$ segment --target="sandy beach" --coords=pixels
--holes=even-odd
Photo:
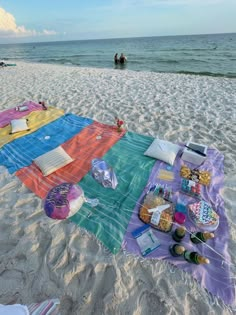
[[[100,244],[95,237],[69,221],[57,221],[49,219],[43,211],[42,200],[23,185],[15,175],[10,175],[4,167],[0,167],[0,303],[5,304],[19,303],[28,304],[52,298],[59,298],[61,302],[61,314],[107,314],[129,315],[178,314],[233,314],[236,309],[225,305],[206,291],[188,274],[162,261],[138,259],[121,251],[115,256]],[[47,104],[81,116],[85,116],[106,124],[113,124],[116,115],[125,121],[125,127],[130,131],[163,139],[176,143],[191,141],[205,144],[220,151],[224,155],[225,177],[224,188],[221,192],[225,202],[225,209],[230,228],[229,252],[232,264],[232,277],[236,278],[236,140],[236,79],[176,74],[143,72],[87,68],[17,62],[17,67],[0,68],[0,111],[17,106],[28,100],[43,101]]]

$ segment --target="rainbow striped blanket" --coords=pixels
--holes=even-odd
[[[158,178],[159,171],[166,168],[166,164],[148,157],[143,154],[153,141],[152,137],[124,131],[118,133],[116,127],[100,123],[88,118],[78,116],[70,113],[65,115],[62,110],[50,107],[48,111],[42,111],[40,106],[32,102],[29,112],[17,118],[14,108],[0,113],[0,133],[1,137],[0,146],[0,164],[5,166],[10,173],[14,173],[30,190],[43,199],[53,187],[63,182],[78,183],[84,191],[86,198],[99,198],[99,204],[93,208],[89,203],[84,203],[82,207],[70,220],[76,224],[94,234],[99,241],[114,254],[123,250],[138,256],[142,256],[136,240],[131,233],[143,224],[138,217],[140,203],[151,186],[165,183]],[[231,263],[228,251],[229,229],[225,213],[223,200],[220,194],[223,183],[223,155],[215,149],[208,149],[208,159],[201,168],[209,171],[212,176],[211,185],[203,189],[203,198],[214,206],[214,210],[220,215],[220,224],[215,234],[215,238],[206,245],[202,244],[195,247],[189,241],[189,234],[185,238],[183,244],[191,250],[195,250],[203,254],[211,260],[210,265],[193,265],[180,258],[176,259],[170,255],[168,248],[173,242],[171,234],[153,230],[154,235],[159,239],[161,245],[147,257],[166,260],[183,270],[190,273],[201,285],[214,295],[220,298],[227,304],[233,304],[235,300],[235,285],[230,269]],[[60,144],[73,159],[73,162],[51,174],[45,177],[34,163],[33,160],[39,156],[59,146]],[[103,158],[115,171],[118,181],[118,185],[115,190],[102,187],[91,175],[91,161],[95,158]],[[30,132],[21,133],[9,138],[11,116],[14,119],[24,117],[29,118],[31,122]],[[177,201],[180,195],[180,179],[179,172],[183,161],[178,157],[172,170],[174,178],[171,184],[173,192],[173,203]],[[186,227],[191,232],[195,229],[191,222],[187,218]],[[190,197],[184,196],[186,204]]]

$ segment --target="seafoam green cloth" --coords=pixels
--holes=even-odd
[[[120,249],[129,221],[136,203],[146,184],[155,161],[155,160],[144,155],[144,153],[152,142],[153,138],[130,132],[127,132],[124,137],[119,140],[104,156],[103,158],[114,170],[118,180],[118,184],[115,190],[108,188],[104,188],[101,184],[97,183],[89,173],[78,183],[84,191],[86,198],[99,198],[99,205],[93,208],[86,202],[79,211],[70,219],[79,226],[93,233],[112,253],[116,254]]]

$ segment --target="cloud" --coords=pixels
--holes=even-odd
[[[55,35],[58,33],[52,30],[45,30],[47,29],[43,30],[43,32],[38,34],[42,35]]]
[[[14,16],[10,13],[9,13],[2,8],[0,6],[0,37],[21,37],[40,36],[44,35],[46,36],[50,35],[54,35],[58,34],[54,31],[50,30],[46,30],[46,29],[41,32],[38,32],[35,30],[26,29],[24,26],[17,26]]]

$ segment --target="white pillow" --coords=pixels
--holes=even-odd
[[[27,120],[24,118],[20,119],[17,119],[11,120],[11,134],[21,131],[29,130],[29,128],[27,124]]]
[[[158,139],[155,139],[149,147],[144,154],[144,155],[152,157],[158,159],[167,163],[171,165],[173,165],[176,157],[180,149],[180,146],[177,145],[167,141]]]
[[[61,146],[58,147],[38,157],[34,160],[35,164],[39,167],[42,172],[44,176],[46,176],[52,173],[66,165],[74,161],[65,151]]]

